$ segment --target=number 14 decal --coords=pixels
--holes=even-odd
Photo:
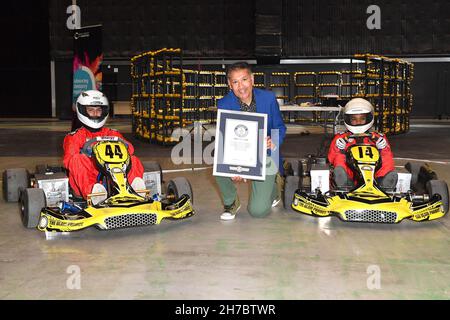
[[[365,155],[371,158],[372,160],[373,156],[372,148],[368,147],[365,148],[365,153],[363,150],[364,147],[360,147],[362,146],[358,147],[359,155],[360,158],[363,158],[364,154]]]

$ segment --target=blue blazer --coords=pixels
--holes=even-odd
[[[271,129],[279,129],[279,142],[273,141],[275,145],[279,148],[284,140],[286,133],[286,127],[283,121],[278,103],[275,94],[271,91],[254,88],[253,91],[256,103],[256,113],[264,113],[268,115],[268,120],[267,135],[271,137]],[[240,111],[240,107],[238,99],[231,90],[226,96],[219,100],[217,105],[218,109],[222,109]]]

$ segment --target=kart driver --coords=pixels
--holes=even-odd
[[[347,188],[355,186],[355,177],[353,172],[346,162],[346,149],[357,142],[348,136],[368,133],[374,122],[374,108],[370,102],[361,98],[354,98],[347,103],[344,108],[344,123],[347,129],[346,132],[336,134],[330,145],[328,156],[329,163],[334,167],[334,181],[337,188]],[[389,143],[386,137],[382,134],[375,131],[370,132],[371,137],[364,137],[364,143],[376,146],[380,153],[381,166],[376,169],[375,176],[376,180],[379,186],[383,189],[395,189],[397,182],[398,176],[394,169],[394,165],[393,154]]]
[[[134,147],[117,131],[104,126],[109,114],[109,105],[108,100],[102,92],[95,90],[89,90],[81,93],[76,102],[76,114],[83,126],[80,128],[66,135],[63,145],[64,151],[63,162],[65,167],[69,173],[69,182],[75,194],[86,199],[88,194],[93,193],[104,193],[104,195],[95,196],[91,198],[94,205],[106,199],[107,198],[105,186],[98,181],[99,171],[95,164],[94,159],[85,154],[79,153],[87,141],[96,137],[118,137],[124,140],[127,144],[131,162],[131,167],[127,175],[128,181],[134,190],[145,190],[145,184],[142,178],[144,170],[143,166],[139,159],[134,155]]]

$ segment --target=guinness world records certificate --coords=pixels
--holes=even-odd
[[[218,176],[230,177],[239,176],[243,178],[254,180],[265,180],[267,145],[266,139],[267,135],[267,116],[266,114],[218,109],[215,145],[213,175]]]

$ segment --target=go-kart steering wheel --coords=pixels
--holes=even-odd
[[[80,151],[81,154],[84,154],[91,158],[92,154],[92,148],[95,143],[103,141],[119,141],[125,144],[128,149],[128,143],[124,140],[118,137],[111,137],[113,138],[105,137],[96,137],[91,139],[90,139],[84,143],[84,144],[81,150]]]
[[[364,141],[364,138],[368,137],[371,141],[375,142],[373,135],[374,134],[368,133],[365,133],[361,134],[352,134],[347,137],[346,136],[346,141],[349,141],[349,139],[354,139],[357,143],[360,142]]]

